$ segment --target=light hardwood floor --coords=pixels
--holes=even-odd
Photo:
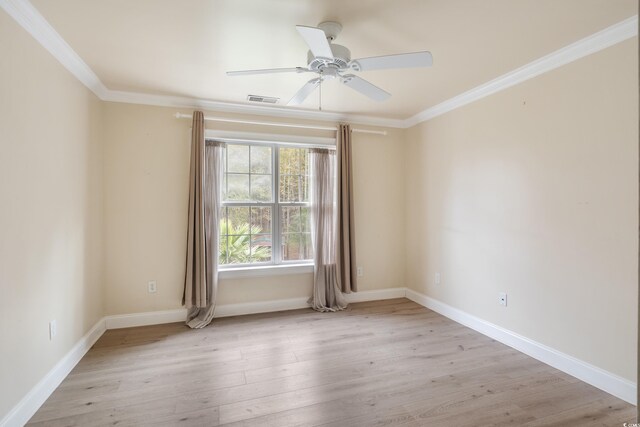
[[[34,426],[161,426],[184,425],[284,426],[299,425],[363,426],[386,425],[419,426],[472,426],[495,425],[537,426],[620,426],[635,419],[635,407],[406,299],[353,304],[344,312],[324,313],[304,310],[218,319],[204,330],[190,330],[181,323],[107,331],[28,423]]]

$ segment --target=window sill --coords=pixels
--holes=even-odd
[[[314,269],[314,264],[282,264],[280,265],[273,265],[254,267],[224,268],[219,270],[219,279],[229,279],[253,277],[275,276],[284,275],[302,274],[313,273]]]

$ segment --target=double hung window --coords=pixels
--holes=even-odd
[[[227,143],[224,155],[224,166],[220,231],[219,261],[221,268],[230,267],[310,263],[313,258],[310,229],[309,206],[309,149],[296,146],[280,146],[276,144],[238,143]]]

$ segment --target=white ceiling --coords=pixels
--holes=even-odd
[[[321,21],[335,20],[343,24],[343,30],[336,42],[350,48],[353,58],[430,50],[435,58],[431,68],[363,72],[359,75],[393,94],[390,100],[379,104],[331,80],[323,88],[323,110],[404,119],[638,13],[636,0],[243,0],[32,0],[33,5],[110,89],[239,103],[245,103],[248,94],[279,97],[283,105],[310,77],[306,74],[291,74],[227,77],[224,71],[261,68],[306,66],[307,47],[294,28],[296,24],[315,26]],[[298,108],[318,109],[317,92]]]

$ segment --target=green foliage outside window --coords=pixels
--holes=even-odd
[[[251,226],[247,223],[242,223],[235,226],[229,221],[222,220],[220,223],[220,233],[221,237],[219,247],[219,262],[222,264],[243,264],[253,262],[263,262],[271,259],[271,247],[254,243],[252,252],[251,242],[252,236],[259,235],[262,230],[259,226]]]

